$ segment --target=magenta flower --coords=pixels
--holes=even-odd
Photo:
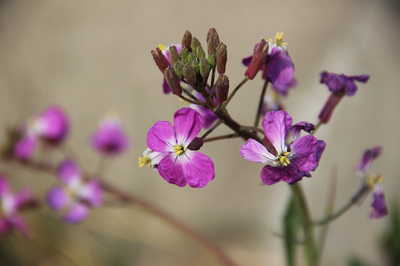
[[[372,149],[368,150],[366,150],[361,160],[357,166],[355,167],[355,171],[360,172],[364,172],[364,173],[368,171],[373,160],[380,156],[381,155],[382,147],[378,146]]]
[[[207,129],[211,127],[211,126],[218,118],[213,112],[213,111],[201,105],[191,104],[189,104],[189,107],[197,111],[201,116],[201,124],[202,128]],[[203,95],[202,97],[201,93],[197,93],[196,96],[198,99],[204,102],[205,101]],[[214,97],[214,102],[217,106],[218,104],[218,103],[216,99]]]
[[[87,217],[89,212],[89,207],[99,207],[102,203],[102,191],[99,183],[95,180],[85,181],[77,165],[72,160],[66,160],[60,164],[57,170],[57,174],[62,184],[54,187],[47,193],[46,199],[51,209],[58,211],[59,210],[65,211],[65,214],[61,218],[66,222],[74,224],[79,223]]]
[[[170,46],[166,47],[162,44],[161,44],[157,47],[159,47],[164,55],[167,59],[171,66],[171,62],[169,52],[169,47]],[[162,86],[164,94],[168,94],[172,91],[171,90],[164,76]],[[181,48],[181,44],[177,44],[174,46],[176,46],[179,56],[180,54]]]
[[[68,119],[64,111],[60,107],[53,105],[46,109],[42,114],[38,115],[32,117],[29,122],[25,129],[25,135],[16,145],[14,149],[14,154],[17,158],[22,159],[29,159],[33,154],[36,148],[38,141],[42,140],[49,144],[56,145],[60,144],[66,137],[68,133],[69,129],[69,124]]]
[[[161,153],[162,159],[158,165],[158,173],[168,182],[182,187],[188,184],[192,187],[200,188],[205,186],[215,177],[213,161],[207,156],[201,153],[187,149],[190,143],[194,140],[201,129],[201,117],[196,111],[190,108],[182,108],[175,113],[174,118],[174,122],[175,128],[169,121],[159,121],[149,130],[147,138],[147,145],[152,151]]]
[[[11,232],[15,228],[22,233],[25,237],[29,237],[32,234],[24,219],[20,216],[19,211],[24,208],[32,206],[36,204],[32,196],[31,192],[27,189],[22,190],[16,195],[13,194],[9,185],[5,177],[0,175],[0,235],[5,234]]]
[[[153,170],[157,170],[158,169],[158,165],[159,163],[168,153],[159,152],[155,152],[147,148],[143,153],[143,157],[139,157],[139,167],[141,167],[145,165],[147,165],[153,169]]]
[[[91,143],[92,147],[102,154],[111,156],[114,155],[118,155],[127,149],[129,145],[129,140],[125,133],[119,120],[116,116],[107,116],[100,121],[99,127],[96,131],[91,138]]]
[[[268,43],[269,46],[266,61],[262,67],[259,69],[263,71],[262,79],[268,79],[273,84],[277,86],[285,85],[291,82],[294,74],[294,66],[288,53],[288,44],[282,40],[283,33],[278,32],[275,37],[275,40],[270,39]],[[245,66],[249,66],[253,57],[253,55],[243,58],[242,62]],[[257,48],[258,44],[254,47]]]
[[[371,218],[379,219],[380,218],[387,215],[388,213],[387,207],[386,206],[385,197],[383,191],[381,187],[376,187],[376,190],[375,188],[373,196],[374,198],[373,203],[370,205],[374,208],[373,209],[370,215]]]
[[[368,75],[351,76],[347,76],[343,74],[340,75],[324,71],[321,74],[321,78],[320,82],[327,84],[328,88],[332,93],[325,104],[319,115],[319,118],[322,123],[328,123],[332,115],[334,110],[344,95],[351,96],[355,95],[357,88],[355,81],[365,83],[369,80],[370,76]]]
[[[262,123],[265,134],[264,145],[261,144],[253,139],[248,139],[247,143],[243,145],[240,151],[242,157],[247,160],[259,163],[267,164],[263,169],[261,173],[261,178],[264,183],[268,185],[274,184],[280,181],[284,181],[290,184],[293,184],[299,181],[305,176],[310,177],[310,171],[314,171],[317,168],[319,160],[325,148],[325,142],[317,140],[314,136],[310,135],[304,136],[299,138],[301,130],[310,131],[315,127],[311,124],[306,122],[302,122],[292,126],[292,117],[284,111],[272,111],[267,113]],[[289,131],[295,140],[289,145],[286,141]]]

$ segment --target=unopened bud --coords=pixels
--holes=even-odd
[[[212,36],[216,36],[218,40],[218,44],[219,42],[219,36],[215,28],[210,28],[207,34],[207,43],[208,43]]]
[[[156,64],[161,72],[164,74],[166,68],[170,65],[167,59],[164,55],[159,47],[157,47],[156,50],[152,50],[151,53]]]
[[[208,55],[213,54],[211,53],[216,53],[217,48],[220,43],[219,38],[218,36],[211,36],[210,39],[207,44],[208,44]]]
[[[196,59],[196,55],[193,53],[189,53],[187,57],[187,61],[190,62],[197,60]]]
[[[189,52],[187,48],[186,47],[182,47],[180,54],[181,60],[187,61],[187,57]]]
[[[197,57],[198,59],[202,59],[205,58],[205,53],[202,47],[201,46],[197,48]]]
[[[215,53],[211,54],[207,57],[209,58],[207,59],[210,65],[210,68],[214,68],[216,64],[216,60]]]
[[[248,68],[245,73],[245,76],[252,80],[257,74],[261,68],[265,61],[268,53],[268,44],[263,38],[260,43],[258,45],[254,52],[253,57]]]
[[[187,149],[192,150],[199,150],[203,145],[203,139],[201,138],[197,137],[188,145]]]
[[[207,60],[208,59],[202,58],[204,59],[200,59],[200,75],[204,78],[208,76],[210,70],[210,66]]]
[[[229,89],[229,80],[227,76],[225,75],[219,75],[216,85],[216,94],[218,103],[222,103],[227,100]]]
[[[169,52],[170,60],[172,65],[176,65],[175,64],[179,59],[179,55],[177,49],[175,45],[171,45],[169,48]]]
[[[197,54],[197,51],[198,47],[201,47],[201,44],[199,40],[195,37],[193,37],[191,41],[191,48],[193,53],[196,54]]]
[[[190,32],[191,31],[186,30],[183,37],[182,41],[181,45],[182,43],[182,48],[186,47],[189,51],[191,51],[191,47],[192,35]]]
[[[165,71],[165,78],[171,90],[171,92],[175,95],[181,95],[182,93],[182,89],[180,85],[180,80],[177,75],[176,75],[174,70],[172,67],[168,67]]]
[[[219,74],[224,74],[226,69],[227,57],[227,47],[224,43],[220,43],[218,46],[216,54],[217,70]]]
[[[183,75],[185,79],[186,83],[191,84],[189,85],[194,85],[196,82],[196,73],[191,63],[186,63],[183,69]]]
[[[181,62],[183,61],[178,61],[174,66],[174,70],[176,75],[177,75],[179,79],[183,79],[183,67],[181,66]]]

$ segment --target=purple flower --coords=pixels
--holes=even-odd
[[[296,87],[298,82],[297,83],[297,79],[294,77],[293,76],[289,82],[284,84],[276,83],[272,85],[272,89],[278,93],[278,94],[282,95],[287,96],[289,89]]]
[[[383,191],[381,187],[376,187],[373,194],[374,199],[372,204],[370,205],[374,208],[373,209],[370,216],[372,218],[378,219],[388,214],[388,212],[385,201],[385,197]]]
[[[102,191],[99,183],[94,180],[87,181],[83,180],[80,170],[74,162],[70,160],[66,160],[60,164],[57,170],[57,174],[62,184],[54,187],[47,193],[46,199],[51,209],[58,211],[64,209],[65,213],[62,217],[63,220],[69,223],[75,224],[80,222],[86,218],[89,212],[89,207],[99,207],[102,203]]]
[[[139,157],[139,167],[141,167],[145,165],[147,165],[153,169],[153,170],[157,170],[159,162],[168,154],[166,153],[158,152],[154,152],[148,148],[143,152],[143,157]]]
[[[166,47],[162,44],[161,44],[157,47],[159,47],[164,55],[167,59],[170,64],[171,64],[171,62],[169,52],[169,47],[170,46]],[[168,94],[172,91],[171,90],[164,76],[162,86],[164,94]],[[174,46],[176,46],[179,56],[180,54],[181,48],[181,44],[177,44]]]
[[[382,147],[378,146],[372,149],[368,150],[366,150],[361,160],[357,166],[355,167],[355,171],[360,172],[367,172],[369,169],[372,161],[381,155]]]
[[[288,53],[288,44],[282,41],[283,33],[278,32],[275,37],[275,40],[270,39],[268,43],[269,47],[267,56],[266,61],[262,67],[259,69],[263,71],[262,79],[268,79],[273,84],[277,86],[285,85],[291,82],[294,74],[294,66]],[[253,56],[250,56],[243,58],[242,62],[245,66],[249,66]],[[257,48],[258,44],[254,47]]]
[[[99,127],[96,131],[91,138],[91,143],[94,149],[101,153],[105,155],[118,155],[122,152],[127,149],[129,145],[129,141],[122,127],[119,119],[115,116],[107,116],[101,120]]]
[[[36,148],[38,140],[42,140],[49,144],[56,145],[60,144],[66,137],[68,133],[69,129],[69,124],[68,119],[64,111],[60,107],[53,105],[46,109],[42,114],[38,115],[32,117],[29,122],[25,129],[25,134],[23,138],[17,143],[14,149],[14,154],[17,158],[22,159],[29,159],[33,154]]]
[[[19,212],[22,208],[29,207],[30,203],[34,203],[31,192],[27,189],[22,190],[18,194],[14,195],[5,177],[0,175],[0,235],[5,234],[11,232],[15,228],[22,233],[25,237],[29,237],[31,234],[31,232],[25,221],[19,214]]]
[[[317,168],[319,160],[325,147],[325,142],[316,140],[315,136],[309,135],[298,138],[300,134],[300,130],[312,130],[312,125],[308,123],[304,122],[297,124],[292,127],[292,117],[284,111],[272,111],[267,113],[262,123],[265,134],[264,145],[261,144],[253,139],[248,139],[247,143],[243,145],[240,151],[242,157],[247,160],[255,162],[267,164],[263,169],[261,173],[261,178],[264,183],[268,185],[274,184],[280,181],[284,181],[290,184],[293,184],[301,180],[303,176],[311,177],[309,171],[313,171]],[[295,139],[290,145],[285,142],[289,132],[293,135]]]
[[[213,112],[213,111],[203,106],[194,104],[189,104],[189,107],[195,110],[200,114],[201,118],[201,124],[202,128],[207,129],[211,127],[211,126],[218,118]],[[201,93],[197,93],[196,96],[198,99],[204,102],[205,101],[203,95],[202,97]],[[218,103],[214,97],[214,102],[217,106],[218,104]]]
[[[328,123],[332,115],[334,110],[344,95],[352,96],[356,93],[357,89],[355,82],[356,81],[365,83],[369,80],[370,76],[368,75],[351,76],[347,76],[343,74],[340,75],[324,71],[321,74],[321,78],[320,82],[327,84],[328,88],[332,93],[325,104],[319,115],[319,118],[322,123]]]
[[[174,127],[169,121],[159,121],[149,130],[147,138],[147,145],[152,151],[161,153],[162,158],[158,165],[158,173],[168,182],[182,187],[188,184],[192,187],[200,188],[206,186],[208,182],[215,178],[213,161],[207,156],[201,153],[187,149],[190,143],[194,140],[201,129],[201,117],[196,111],[190,108],[182,108],[175,113],[174,118]]]

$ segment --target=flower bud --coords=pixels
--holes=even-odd
[[[191,49],[192,51],[196,56],[197,52],[198,47],[201,47],[201,44],[199,40],[195,37],[193,37],[191,41]]]
[[[218,46],[216,54],[217,70],[219,74],[224,74],[226,69],[227,55],[227,47],[224,43],[220,43]]]
[[[180,54],[181,60],[183,60],[187,61],[187,57],[189,52],[187,48],[183,47],[182,48]]]
[[[219,36],[215,29],[216,28],[211,28],[208,33],[207,36],[207,41],[208,55],[209,55],[216,52],[216,50],[220,42]]]
[[[204,78],[208,76],[210,69],[210,65],[207,60],[208,59],[203,58],[201,59],[200,60],[200,75]]]
[[[181,66],[181,62],[183,61],[178,61],[174,66],[174,70],[176,75],[177,75],[179,79],[183,79],[183,67]]]
[[[183,69],[183,75],[187,84],[194,85],[196,82],[196,74],[195,70],[192,65],[191,63],[186,63]]]
[[[177,49],[175,45],[171,45],[169,48],[169,52],[170,60],[172,65],[176,65],[175,64],[179,59],[179,55]]]
[[[152,55],[154,60],[160,71],[164,74],[166,68],[170,65],[167,58],[164,55],[159,47],[157,47],[155,51],[153,49],[151,52]]]
[[[203,145],[203,139],[201,138],[197,137],[188,145],[187,149],[192,150],[199,150]]]
[[[190,32],[191,31],[186,30],[183,37],[182,41],[181,45],[182,43],[182,48],[186,48],[190,51],[191,51],[191,47],[192,35]]]
[[[180,80],[176,74],[175,73],[174,69],[170,66],[165,70],[165,78],[170,88],[172,93],[175,95],[181,95],[182,93],[182,89],[180,85]]]
[[[219,36],[215,28],[210,28],[207,34],[207,44],[211,38],[211,37],[216,36],[218,40],[218,44],[219,42]]]
[[[210,65],[210,68],[214,68],[216,64],[216,60],[215,53],[211,54],[207,57],[209,58],[207,59]]]
[[[268,44],[263,38],[260,43],[258,45],[254,52],[253,57],[248,68],[245,73],[245,76],[252,80],[256,76],[258,72],[261,68],[265,61],[268,53]]]
[[[201,46],[197,48],[197,57],[198,59],[202,59],[205,58],[205,53],[202,47]]]
[[[225,75],[219,75],[216,85],[216,95],[218,103],[222,103],[227,100],[229,89],[229,80],[227,76]]]
[[[188,62],[192,62],[196,60],[196,55],[195,54],[191,52],[191,53],[188,54],[187,59]]]

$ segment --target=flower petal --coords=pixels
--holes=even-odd
[[[247,144],[243,144],[241,150],[240,148],[240,153],[243,159],[258,163],[262,163],[265,164],[276,160],[276,157],[269,152],[266,148],[266,147],[261,144],[253,139],[248,139],[246,143]]]
[[[261,173],[261,178],[264,183],[268,185],[271,185],[276,183],[280,181],[284,181],[290,184],[293,184],[300,180],[301,180],[302,176],[300,176],[299,172],[295,166],[291,164],[289,164],[289,165],[281,167],[276,167],[268,165],[266,165],[263,169]]]
[[[292,120],[291,116],[287,113],[282,110],[280,111],[272,111],[266,114],[264,119],[262,123],[264,131],[268,139],[272,143],[276,150],[279,155],[282,151],[286,149],[286,143],[285,145],[286,137],[287,133],[290,128],[292,124]]]
[[[366,172],[368,171],[370,167],[373,160],[379,156],[380,156],[382,149],[382,147],[378,146],[372,149],[368,150],[366,150],[364,154],[362,159],[359,164],[355,167],[355,171]]]
[[[87,206],[82,203],[75,203],[71,208],[62,218],[64,221],[70,223],[75,224],[80,222],[85,219],[88,215],[89,211]]]
[[[186,148],[190,143],[197,135],[201,130],[201,123],[200,114],[196,111],[190,108],[182,108],[175,113],[174,118],[174,122],[176,134],[177,144],[182,145]]]
[[[49,191],[46,196],[46,200],[50,208],[54,210],[59,210],[64,208],[67,206],[70,199],[67,193],[63,187],[57,186],[49,190]]]
[[[10,186],[6,178],[0,174],[0,197],[4,197],[3,196],[8,194],[12,191],[11,190]]]
[[[174,153],[170,153],[161,160],[158,166],[158,171],[161,176],[169,183],[171,183],[181,187],[184,187],[187,183],[184,177],[181,167],[176,167],[176,161],[177,157]]]
[[[173,151],[173,146],[176,146],[175,131],[175,130],[171,123],[167,121],[159,121],[154,124],[154,125],[149,131],[147,137],[147,145],[150,149],[154,151],[159,152]]]
[[[299,171],[303,171],[307,172],[310,171],[314,171],[318,165],[316,157],[316,153],[318,144],[318,140],[312,135],[308,135],[300,138],[294,141],[290,146],[292,151],[293,156],[290,160],[291,164],[295,164]]]
[[[370,216],[371,218],[375,218],[378,219],[388,214],[388,211],[386,206],[385,197],[383,193],[383,191],[381,187],[377,187],[375,190],[373,195],[374,199],[372,205],[373,209]]]
[[[267,57],[268,67],[267,71],[268,71],[267,75],[272,84],[288,84],[293,77],[294,73],[294,69],[293,64],[290,57],[287,53],[282,52],[279,48],[274,47],[271,52]]]
[[[57,171],[57,175],[61,181],[65,183],[66,184],[71,184],[76,182],[76,181],[81,179],[81,174],[80,170],[78,166],[74,161],[70,160],[66,160],[62,162],[58,165]]]
[[[31,231],[29,227],[23,218],[17,215],[13,215],[13,216],[8,218],[8,220],[12,225],[14,227],[18,229],[24,236],[28,238],[32,235]]]
[[[66,136],[68,132],[69,128],[69,124],[67,116],[61,108],[57,106],[51,106],[41,114],[41,115],[37,117],[34,123],[33,130],[38,136],[43,137],[51,141],[59,142],[63,140]]]
[[[79,191],[79,195],[83,200],[87,201],[90,205],[94,207],[98,207],[101,206],[102,202],[102,190],[100,184],[95,180],[91,180],[83,186],[83,188]]]
[[[163,87],[163,92],[164,94],[168,94],[172,91],[171,90],[164,76],[163,80],[162,89]]]
[[[13,152],[15,157],[16,157],[23,160],[28,159],[32,156],[36,148],[37,144],[37,139],[33,134],[28,132],[15,146]]]
[[[184,178],[189,185],[189,186],[197,188],[201,188],[207,185],[207,183],[214,179],[215,175],[214,168],[214,164],[212,160],[207,156],[201,153],[194,151],[187,150],[183,156],[178,156],[175,167],[180,167]]]
[[[298,139],[300,137],[301,131],[302,130],[309,133],[315,129],[315,128],[314,124],[303,121],[298,123],[297,123],[290,128],[290,132],[294,139]]]

